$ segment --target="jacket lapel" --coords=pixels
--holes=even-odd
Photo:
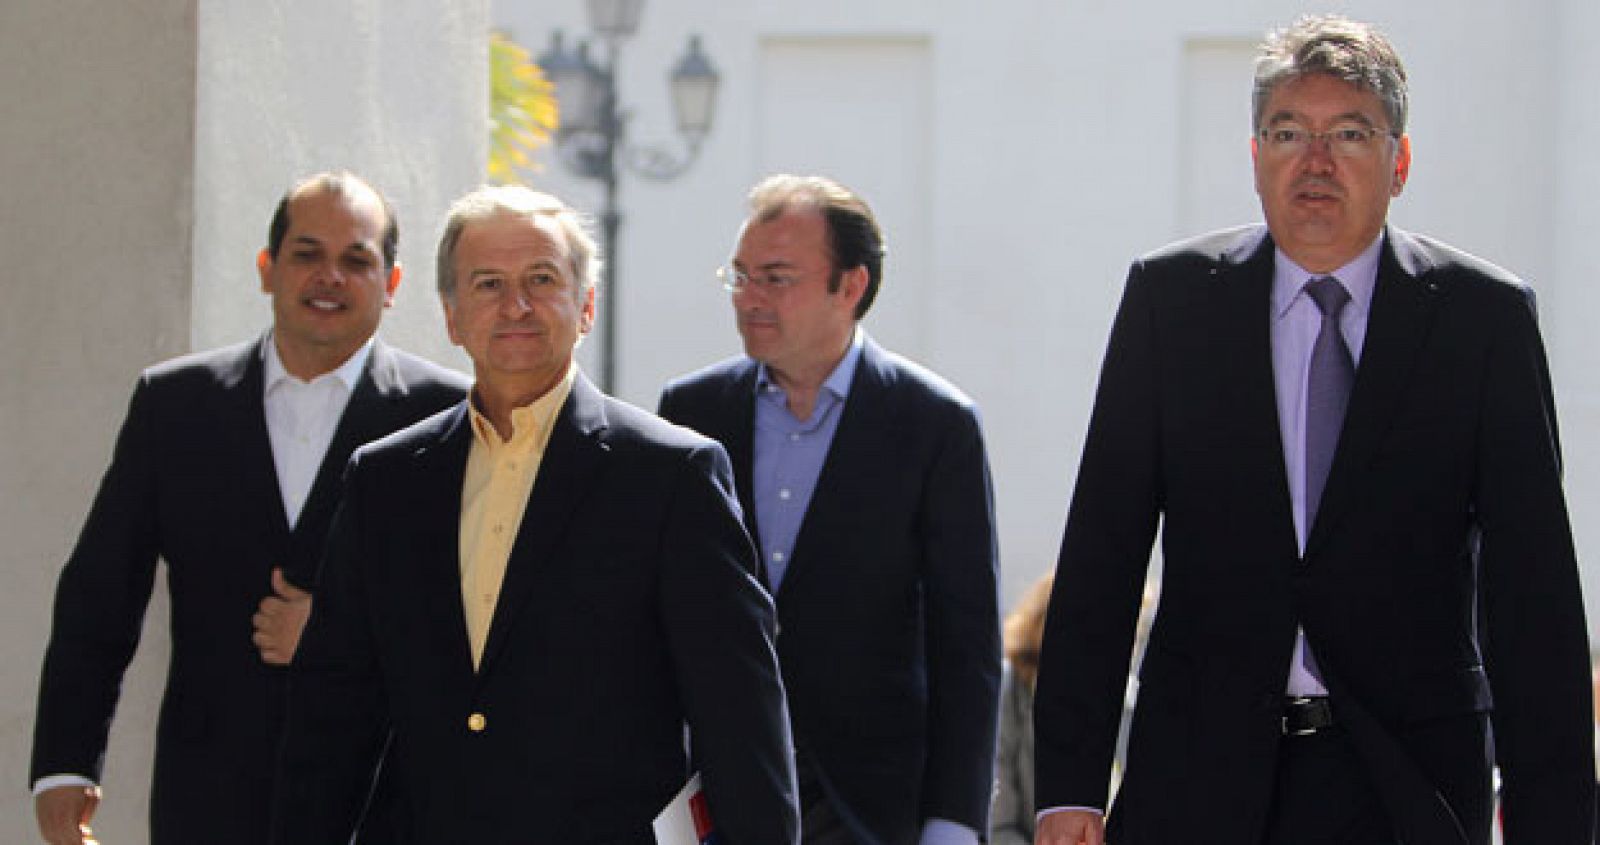
[[[269,342],[269,336],[264,336],[255,343],[242,347],[239,356],[227,362],[218,374],[223,387],[222,406],[217,417],[217,428],[223,438],[234,441],[235,447],[229,450],[239,462],[237,477],[243,486],[242,501],[258,503],[253,509],[260,534],[261,549],[269,550],[269,557],[277,566],[286,552],[289,528],[265,419],[263,343]]]
[[[437,599],[425,601],[428,627],[438,633],[439,648],[447,650],[446,660],[469,677],[473,669],[461,591],[460,546],[460,516],[464,475],[472,436],[467,417],[467,404],[463,400],[440,423],[439,436],[416,451],[417,482],[402,497],[407,503],[406,513],[413,515],[414,557],[419,568],[419,595]]]
[[[840,521],[834,515],[851,506],[855,478],[862,469],[881,463],[883,455],[892,453],[883,442],[897,428],[890,421],[891,373],[881,348],[868,336],[864,342],[838,424],[817,480],[816,486],[796,537],[790,563],[778,592],[780,598],[799,580],[804,580],[821,538],[831,535]]]
[[[580,373],[555,421],[507,565],[479,669],[480,678],[487,675],[546,567],[551,563],[573,521],[572,515],[600,474],[609,443],[605,440],[606,420],[603,395]]]
[[[309,570],[314,569],[340,497],[344,471],[350,454],[361,445],[392,431],[390,409],[397,392],[403,387],[388,349],[383,343],[375,341],[370,355],[336,427],[291,535],[291,557]]]
[[[1261,477],[1275,480],[1269,505],[1283,545],[1291,554],[1296,549],[1292,502],[1288,485],[1276,393],[1271,336],[1271,301],[1275,248],[1264,227],[1253,228],[1224,255],[1210,274],[1217,289],[1207,297],[1217,308],[1213,323],[1223,353],[1217,364],[1218,381],[1227,392],[1226,413],[1238,425],[1237,442],[1241,451],[1238,467],[1263,467]]]
[[[1395,411],[1399,406],[1437,309],[1437,290],[1425,278],[1430,267],[1408,234],[1391,227],[1386,234],[1364,342],[1346,417],[1317,517],[1307,539],[1307,556],[1320,546],[1351,500]]]
[[[756,512],[753,499],[753,460],[755,385],[758,368],[754,361],[747,361],[743,369],[725,385],[725,394],[718,406],[728,409],[727,427],[721,440],[728,454],[734,471],[736,492],[741,506],[747,531],[757,549],[761,549]]]

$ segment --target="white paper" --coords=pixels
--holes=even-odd
[[[714,830],[705,802],[700,773],[690,777],[682,789],[654,820],[653,829],[658,845],[702,845],[711,841]]]

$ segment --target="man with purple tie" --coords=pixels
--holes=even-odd
[[[1529,289],[1509,273],[1439,242],[1386,225],[1388,205],[1404,189],[1412,161],[1406,76],[1392,45],[1371,26],[1337,17],[1309,17],[1269,37],[1256,63],[1252,159],[1266,224],[1218,232],[1165,248],[1134,262],[1112,331],[1056,574],[1035,699],[1038,845],[1488,845],[1494,804],[1491,769],[1501,770],[1506,841],[1514,845],[1591,844],[1595,793],[1586,625],[1562,487],[1552,391]],[[1108,810],[1108,783],[1142,585],[1158,525],[1164,546],[1162,593],[1141,670],[1124,779]]]

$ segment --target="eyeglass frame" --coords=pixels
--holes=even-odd
[[[1271,153],[1284,156],[1301,155],[1310,150],[1315,143],[1323,142],[1331,155],[1349,159],[1360,158],[1370,153],[1373,148],[1370,143],[1381,135],[1393,140],[1398,140],[1402,134],[1389,128],[1373,126],[1343,125],[1319,132],[1300,127],[1296,124],[1279,124],[1258,129],[1255,138]],[[1272,134],[1286,132],[1304,136],[1299,140],[1273,141]],[[1360,135],[1358,142],[1348,135]],[[1344,139],[1336,138],[1340,135],[1347,135]]]
[[[768,295],[780,295],[800,282],[801,278],[797,273],[780,273],[768,270],[759,272],[754,275],[731,265],[724,265],[717,268],[715,274],[725,291],[733,295],[748,290],[753,286]]]

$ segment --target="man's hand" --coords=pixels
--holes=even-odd
[[[1040,819],[1035,838],[1035,845],[1105,845],[1104,818],[1097,812],[1080,810],[1063,810],[1046,815]]]
[[[49,845],[97,845],[89,825],[100,800],[101,790],[96,786],[69,785],[52,788],[39,794],[35,800],[36,817],[45,842]]]
[[[312,601],[311,594],[291,584],[284,578],[281,568],[273,568],[271,575],[273,594],[262,599],[252,619],[254,630],[252,641],[258,649],[263,661],[269,665],[286,666],[291,662],[310,613]]]

